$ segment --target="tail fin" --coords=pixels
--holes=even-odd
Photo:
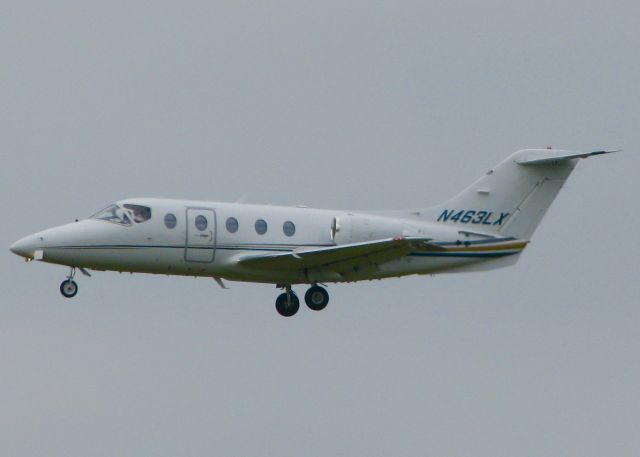
[[[459,194],[441,205],[420,211],[421,216],[431,220],[449,225],[459,225],[461,229],[483,233],[499,234],[529,241],[536,228],[577,163],[577,159],[616,151],[575,152],[551,149],[530,149],[515,152]]]

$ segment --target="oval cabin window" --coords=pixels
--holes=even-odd
[[[208,224],[207,218],[201,215],[198,215],[195,219],[195,224],[196,228],[200,231],[203,231],[207,228]]]
[[[255,229],[258,234],[262,235],[266,233],[267,231],[267,224],[265,220],[261,219],[260,219],[255,222]]]
[[[237,232],[239,227],[239,224],[237,219],[233,217],[229,217],[226,221],[226,228],[228,232],[233,233]]]
[[[286,236],[290,237],[294,235],[295,233],[295,226],[293,222],[291,221],[285,221],[283,225],[283,231]]]
[[[164,218],[164,222],[165,226],[169,229],[171,229],[175,228],[177,224],[177,220],[175,215],[171,213],[167,213]]]

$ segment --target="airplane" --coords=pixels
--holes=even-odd
[[[612,150],[585,152],[548,148],[544,149],[526,149],[515,152],[445,203],[425,209],[382,211],[356,211],[315,209],[302,206],[293,207],[153,198],[133,198],[116,202],[88,218],[32,234],[15,242],[9,249],[27,261],[36,260],[70,267],[70,272],[60,286],[61,294],[69,299],[77,294],[76,270],[91,277],[89,270],[211,277],[223,288],[227,288],[223,280],[274,284],[283,291],[276,299],[276,312],[285,317],[296,315],[301,303],[292,285],[310,285],[303,298],[310,310],[321,311],[330,302],[326,284],[450,272],[481,271],[514,265],[530,241],[533,233],[580,158],[616,152]]]

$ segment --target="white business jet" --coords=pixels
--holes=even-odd
[[[349,211],[166,199],[142,198],[127,199],[110,205],[90,218],[46,230],[23,238],[11,246],[11,251],[28,261],[35,260],[70,266],[70,272],[59,288],[64,297],[74,297],[79,289],[74,279],[76,268],[88,277],[91,270],[213,277],[220,286],[225,287],[223,280],[270,283],[285,291],[276,298],[276,309],[283,316],[293,316],[301,305],[291,285],[311,285],[304,297],[309,308],[317,311],[327,307],[329,296],[322,283],[359,281],[418,274],[486,270],[514,264],[529,241],[534,231],[579,159],[617,151],[578,152],[546,148],[522,150],[514,153],[456,196],[443,204],[425,209],[398,211]]]

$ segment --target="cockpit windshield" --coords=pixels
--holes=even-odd
[[[113,204],[90,217],[93,219],[103,220],[121,225],[128,226],[132,225],[132,221],[136,223],[141,223],[151,219],[151,208],[145,206],[130,204],[125,204],[121,206],[117,204]]]

